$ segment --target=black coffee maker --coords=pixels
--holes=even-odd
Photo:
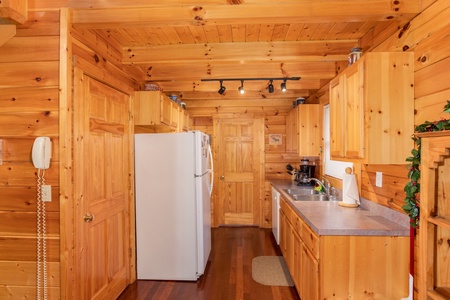
[[[309,179],[314,177],[315,169],[315,163],[311,164],[309,160],[305,158],[301,160],[300,167],[299,171],[297,172],[295,180],[297,181],[297,185],[312,185],[316,184],[314,182],[310,182]]]

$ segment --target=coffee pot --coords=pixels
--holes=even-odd
[[[315,164],[313,163],[311,164],[309,160],[305,158],[301,160],[299,171],[297,172],[295,180],[298,182],[297,185],[314,185],[314,182],[310,182],[309,180],[314,177],[315,169]]]

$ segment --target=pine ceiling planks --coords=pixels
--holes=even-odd
[[[378,38],[377,30],[384,28],[383,24],[404,24],[422,11],[422,0],[395,1],[389,0],[235,0],[132,0],[39,0],[40,7],[33,7],[37,3],[31,3],[32,8],[36,10],[61,4],[73,7],[74,30],[90,30],[111,41],[122,53],[122,63],[137,70],[136,74],[144,74],[136,80],[156,82],[166,91],[200,92],[204,95],[217,92],[219,82],[199,83],[201,78],[218,78],[273,77],[302,76],[300,82],[314,82],[314,85],[288,84],[301,96],[309,95],[333,78],[345,64],[350,49],[361,44],[361,39]],[[255,89],[254,93],[263,96],[261,90],[267,83],[248,84],[247,89]]]

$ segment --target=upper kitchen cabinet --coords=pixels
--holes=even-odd
[[[286,151],[290,153],[295,153],[301,156],[320,156],[321,136],[320,117],[318,104],[301,104],[289,112],[286,121]]]
[[[134,115],[135,132],[178,132],[187,131],[189,128],[189,114],[176,103],[159,91],[139,91],[135,93],[135,117]]]
[[[330,82],[330,150],[331,158],[337,160],[347,160],[373,164],[404,164],[407,157],[413,147],[413,142],[410,137],[414,130],[414,94],[413,53],[395,52],[369,52]]]

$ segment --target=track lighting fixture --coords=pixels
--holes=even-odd
[[[268,84],[268,89],[269,93],[273,93],[274,91],[273,81],[271,78],[269,85]]]
[[[244,86],[244,80],[241,80],[241,85],[238,89],[238,90],[240,94],[244,94],[245,93]]]
[[[241,85],[238,89],[238,90],[240,94],[244,94],[245,93],[244,86],[244,82],[245,80],[250,81],[254,81],[256,80],[261,81],[265,81],[269,80],[270,82],[267,88],[269,93],[273,93],[274,91],[273,81],[278,80],[282,80],[281,87],[281,91],[284,92],[287,90],[286,85],[287,80],[300,80],[300,77],[283,77],[281,78],[234,78],[212,79],[201,79],[201,81],[219,81],[220,83],[220,87],[218,91],[218,93],[222,95],[226,90],[226,86],[223,86],[223,81],[240,81]]]
[[[220,87],[218,91],[218,93],[222,95],[226,90],[226,88],[227,87],[223,86],[223,80],[220,80]]]
[[[286,92],[287,88],[286,87],[286,79],[282,81],[284,82],[282,83],[281,84],[281,90],[282,92]]]

